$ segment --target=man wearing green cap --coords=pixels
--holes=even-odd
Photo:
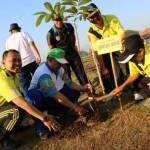
[[[38,67],[34,74],[30,85],[28,94],[28,98],[32,104],[42,111],[47,111],[47,112],[59,117],[67,113],[69,109],[79,115],[83,115],[86,113],[86,109],[77,104],[78,99],[81,91],[83,92],[90,91],[92,87],[91,86],[90,84],[86,84],[83,86],[78,85],[70,80],[66,74],[62,65],[67,63],[67,61],[64,57],[64,52],[62,49],[58,48],[53,48],[52,50],[48,52],[47,59],[47,61]],[[43,123],[38,121],[36,125],[36,130],[38,135],[43,136],[48,133],[47,132],[42,124]]]

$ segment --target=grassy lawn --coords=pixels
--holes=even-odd
[[[33,133],[33,128],[30,129],[24,132],[20,135],[17,136],[27,141],[21,148],[23,150],[31,150],[29,149],[36,150],[149,150],[150,148],[150,106],[144,106],[144,102],[137,104],[134,103],[132,94],[130,92],[124,93],[121,97],[121,103],[123,107],[123,110],[120,109],[120,105],[119,101],[117,97],[113,98],[111,101],[103,102],[96,103],[92,102],[92,105],[96,107],[95,112],[90,112],[90,116],[83,117],[76,119],[71,123],[66,125],[59,134],[55,135],[43,142],[40,141]],[[91,57],[84,57],[83,60],[85,68],[87,74],[89,79],[92,83],[96,89],[96,93],[101,92],[101,89],[98,80],[97,74]],[[90,110],[89,103],[87,99],[87,95],[83,94],[80,99],[81,103]],[[72,78],[76,81],[75,77]]]

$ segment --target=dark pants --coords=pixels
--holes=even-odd
[[[71,67],[75,74],[80,84],[83,85],[87,83],[88,83],[87,75],[86,75],[83,64],[82,63],[80,56],[77,54],[73,56],[69,56],[67,57],[66,55],[66,58],[69,63],[70,64],[65,65],[67,66],[67,73],[70,79],[71,79],[71,71],[70,67]]]
[[[47,111],[48,113],[58,117],[63,115],[67,113],[68,112],[68,108],[64,106],[57,102],[56,101],[56,100],[50,97],[46,98],[43,95],[41,91],[40,93],[40,91],[36,89],[31,89],[33,90],[29,90],[27,95],[29,98],[32,104],[37,108],[42,111]],[[77,102],[80,95],[80,92],[75,90],[73,90],[66,86],[63,86],[65,87],[58,92],[60,92],[64,95],[71,101],[74,103]],[[36,120],[36,131],[38,134],[42,132],[45,132],[46,129],[42,122],[38,120]]]
[[[148,86],[147,87],[147,83],[149,83],[150,81],[150,77],[145,77],[141,75],[133,84],[133,91],[139,93],[140,94],[145,98],[146,98],[150,97],[150,90]]]
[[[25,95],[26,95],[32,78],[32,76],[37,68],[39,66],[35,63],[37,62],[33,62],[21,68],[20,79],[20,88],[21,90],[25,97]]]
[[[109,72],[109,74],[107,75],[102,77],[103,82],[105,89],[105,91],[109,93],[109,92],[115,88],[114,76],[113,73],[111,64],[110,55],[111,54],[104,54],[103,56],[103,60],[105,65]],[[113,52],[114,67],[115,65],[116,76],[118,84],[119,85],[121,84],[126,80],[129,73],[128,64],[121,64],[118,62],[119,58],[120,52],[115,52],[114,54]]]
[[[24,111],[16,106],[16,105],[10,102],[11,103],[7,103],[2,106],[0,106],[0,141],[2,140],[11,133],[12,133],[14,129],[22,120],[24,113]]]

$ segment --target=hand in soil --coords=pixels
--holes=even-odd
[[[44,125],[47,126],[50,131],[54,130],[52,131],[56,132],[59,132],[61,128],[61,126],[54,118],[49,116],[49,117],[48,121],[44,122]]]
[[[80,116],[85,116],[83,115],[87,114],[88,111],[84,108],[76,104],[75,109],[74,107],[74,112],[78,114]]]

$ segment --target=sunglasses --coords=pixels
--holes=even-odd
[[[100,17],[99,13],[96,13],[94,14],[90,17],[87,19],[91,22],[93,22],[100,19]]]

